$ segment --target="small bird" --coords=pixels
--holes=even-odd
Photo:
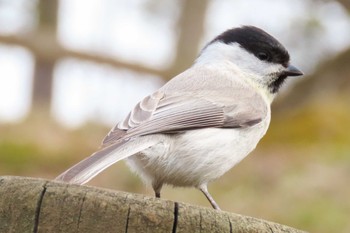
[[[192,66],[172,79],[159,89],[139,102],[131,111],[126,118],[115,126],[104,139],[100,149],[90,156],[73,166],[56,178],[58,180],[78,184],[84,184],[113,164],[126,158],[128,166],[141,177],[143,181],[152,186],[156,197],[160,198],[160,194],[163,184],[182,187],[194,187],[201,190],[213,207],[220,210],[218,205],[209,193],[207,187],[208,183],[217,179],[238,163],[250,153],[267,131],[270,122],[271,114],[270,105],[282,85],[288,76],[299,76],[303,74],[300,70],[290,64],[290,57],[285,47],[273,37],[264,31],[254,26],[244,26],[227,30],[219,35],[205,46]]]

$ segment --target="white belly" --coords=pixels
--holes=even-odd
[[[221,176],[250,153],[256,146],[259,141],[266,132],[269,124],[269,117],[262,122],[252,127],[244,129],[233,129],[211,128],[188,131],[182,134],[160,136],[161,141],[160,143],[145,150],[140,153],[133,156],[128,159],[128,165],[142,177],[147,182],[155,182],[179,186],[198,186],[209,182]]]

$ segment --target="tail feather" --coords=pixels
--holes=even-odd
[[[56,180],[72,183],[79,184],[83,184],[87,182],[104,170],[115,163],[141,151],[155,144],[156,142],[155,140],[151,140],[147,137],[138,137],[137,140],[133,139],[126,140],[122,140],[98,151],[93,154],[89,157],[81,161],[57,177]]]

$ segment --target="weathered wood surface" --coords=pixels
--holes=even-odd
[[[34,178],[5,176],[0,178],[0,233],[32,233],[40,232],[45,233],[58,232],[67,233],[76,232],[89,233],[96,232],[107,233],[111,232],[144,233],[150,232],[155,233],[162,232],[175,233],[194,233],[199,232],[203,233],[244,232],[283,232],[298,233],[302,231],[278,224],[254,218],[206,208],[133,194],[85,186],[72,185]]]

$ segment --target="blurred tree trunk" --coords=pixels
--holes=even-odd
[[[183,0],[178,3],[181,4],[181,14],[179,18],[178,25],[179,36],[176,47],[176,53],[174,61],[171,67],[165,71],[149,70],[153,73],[160,74],[166,80],[168,80],[189,67],[198,54],[199,47],[204,31],[204,24],[208,5],[210,0]],[[45,54],[42,56],[38,53],[34,53],[35,57],[35,68],[33,82],[32,109],[42,112],[46,115],[50,115],[50,105],[52,96],[53,73],[56,60],[59,59],[61,54]],[[58,1],[54,0],[49,1],[45,0],[38,1],[38,27],[33,38],[40,41],[39,46],[46,48],[46,52],[55,52],[57,45],[56,33],[57,25]]]
[[[183,0],[178,4],[181,4],[181,12],[177,26],[179,31],[179,35],[176,48],[176,53],[175,58],[173,64],[169,70],[165,73],[166,77],[163,77],[167,80],[172,78],[186,69],[191,65],[198,54],[199,47],[204,31],[204,24],[208,6],[210,0]]]
[[[338,0],[338,2],[342,4],[349,12],[350,9],[350,1],[348,0]]]
[[[35,67],[33,81],[32,108],[41,112],[48,115],[50,114],[50,106],[52,97],[52,93],[53,73],[55,65],[56,60],[54,59],[49,60],[39,55],[35,54]],[[40,0],[38,3],[38,27],[35,33],[41,36],[42,46],[46,47],[50,47],[54,43],[56,43],[57,16],[58,12],[58,0]]]

